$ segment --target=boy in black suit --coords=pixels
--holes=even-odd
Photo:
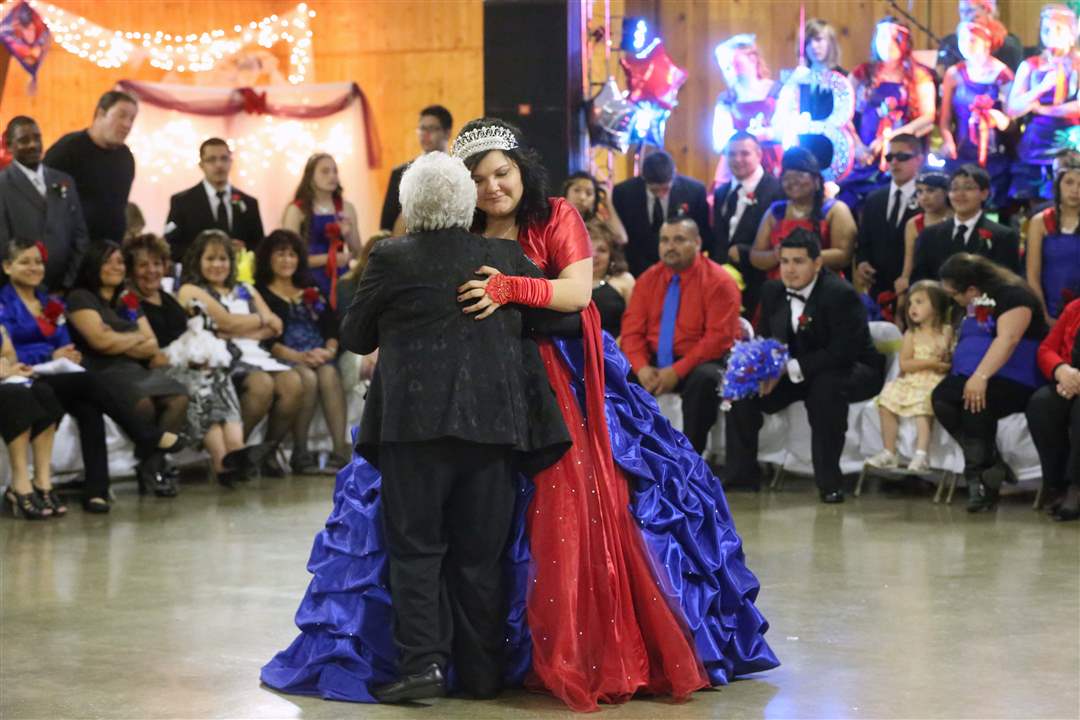
[[[820,243],[815,234],[796,229],[780,245],[781,279],[766,282],[762,288],[759,336],[776,338],[788,344],[791,357],[781,378],[765,383],[761,395],[733,403],[726,426],[727,472],[737,482],[759,483],[760,471],[757,461],[758,435],[763,423],[763,413],[773,414],[799,400],[805,400],[811,428],[812,462],[821,500],[826,503],[843,503],[842,477],[839,464],[846,433],[849,403],[871,398],[880,391],[884,378],[884,357],[876,351],[871,340],[865,309],[851,284],[822,267]]]
[[[925,228],[917,238],[912,283],[925,279],[938,279],[939,269],[950,256],[961,252],[982,255],[1018,274],[1024,274],[1020,263],[1018,235],[1013,229],[989,220],[983,211],[983,205],[991,192],[990,175],[976,164],[964,164],[955,170],[950,177],[949,200],[955,216],[950,220]]]
[[[219,229],[227,233],[234,241],[234,250],[240,245],[254,251],[265,236],[257,200],[232,186],[229,181],[232,158],[231,152],[226,142],[219,138],[210,138],[201,144],[199,166],[204,173],[204,180],[195,186],[172,196],[164,235],[171,248],[172,260],[182,262],[186,250],[201,231],[208,229]]]
[[[508,305],[481,323],[463,312],[457,300],[457,286],[483,265],[501,268],[510,274],[542,276],[516,242],[469,234],[476,200],[476,187],[462,162],[438,151],[417,158],[403,174],[399,192],[409,234],[376,243],[342,326],[341,342],[350,351],[366,355],[378,348],[380,355],[360,426],[356,451],[382,470],[382,513],[390,560],[390,587],[395,615],[394,639],[399,647],[401,680],[373,689],[380,702],[397,702],[445,694],[444,670],[451,657],[464,690],[480,698],[496,695],[501,678],[505,603],[502,558],[512,521],[516,487],[512,479],[515,457],[528,459],[528,470],[535,471],[555,462],[571,444],[535,344],[522,338],[523,318],[519,306]]]

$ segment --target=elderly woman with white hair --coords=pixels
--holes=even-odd
[[[462,689],[477,697],[492,697],[502,684],[506,594],[502,561],[513,522],[516,497],[515,470],[535,471],[555,463],[571,442],[534,342],[525,338],[521,305],[480,322],[461,312],[456,285],[483,266],[498,266],[518,275],[541,276],[516,242],[470,234],[477,189],[462,161],[434,151],[414,161],[402,177],[399,191],[408,234],[375,245],[341,328],[342,345],[359,354],[381,351],[355,446],[365,462],[354,463],[352,476],[340,480],[328,529],[316,540],[312,562],[330,546],[342,545],[339,534],[350,526],[368,528],[363,575],[376,583],[369,588],[385,600],[388,579],[395,622],[367,623],[350,593],[333,594],[343,604],[342,621],[364,623],[363,642],[393,657],[398,646],[397,677],[370,675],[370,695],[386,703],[443,695],[451,658]],[[294,678],[295,657],[304,662],[305,635],[263,669],[263,682],[280,689]],[[316,578],[297,617],[305,616],[308,605],[321,605],[325,584]],[[346,510],[363,504],[365,519],[381,515],[383,533],[358,517],[343,523]],[[349,571],[335,578],[342,583],[353,579]]]

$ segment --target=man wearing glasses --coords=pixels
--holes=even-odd
[[[446,152],[452,129],[452,115],[446,108],[440,105],[431,105],[420,111],[417,129],[418,140],[423,154],[435,151]],[[404,227],[396,227],[402,210],[399,198],[399,187],[401,176],[410,163],[405,163],[393,168],[381,212],[380,229],[396,235],[403,233]]]
[[[856,265],[857,284],[869,291],[871,298],[877,298],[880,293],[892,290],[903,269],[904,243],[904,229],[909,219],[920,212],[915,195],[916,177],[925,159],[922,141],[913,135],[903,134],[890,138],[886,159],[889,164],[891,181],[888,186],[877,189],[868,195],[864,204],[857,238]]]
[[[990,193],[990,177],[984,169],[974,164],[964,164],[951,174],[948,197],[954,212],[953,219],[925,228],[916,239],[916,251],[912,283],[924,279],[938,279],[940,268],[949,257],[960,252],[982,255],[1018,274],[1022,274],[1020,263],[1018,236],[1014,229],[990,221],[982,208]]]

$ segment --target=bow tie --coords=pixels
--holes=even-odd
[[[786,289],[785,293],[788,300],[797,299],[805,303],[808,298],[798,291]]]

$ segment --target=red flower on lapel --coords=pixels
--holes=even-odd
[[[807,330],[812,321],[811,317],[805,314],[801,314],[798,320],[798,330],[801,331]]]
[[[50,298],[43,306],[41,315],[35,319],[42,334],[48,337],[52,337],[55,333],[58,327],[63,323],[65,307],[62,302],[54,298]]]
[[[990,241],[992,237],[992,232],[988,229],[984,228],[980,228],[978,231],[979,235],[983,240]]]

